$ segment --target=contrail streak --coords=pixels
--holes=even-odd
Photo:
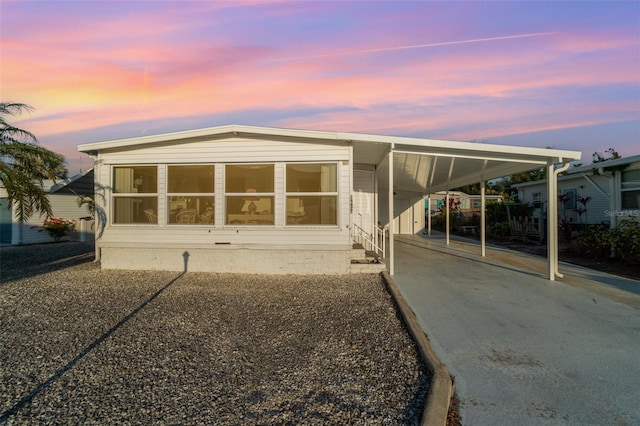
[[[453,45],[476,43],[495,41],[514,39],[546,36],[556,34],[556,32],[546,32],[542,33],[536,33],[494,37],[444,42],[414,45],[400,46],[384,48],[366,49],[322,54],[308,55],[271,59],[264,62],[273,62],[288,61],[300,59],[304,59],[328,57],[342,56],[364,54],[403,50],[416,49],[434,47]]]

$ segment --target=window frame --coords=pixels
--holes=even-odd
[[[534,208],[539,210],[542,206],[542,191],[533,191],[532,196],[532,203]]]
[[[248,163],[223,163],[223,180],[222,185],[223,213],[223,221],[222,226],[227,227],[249,226],[268,227],[275,227],[277,222],[277,215],[278,211],[276,203],[278,189],[276,185],[276,163],[272,162],[250,162]],[[236,166],[272,166],[273,179],[272,186],[273,190],[269,192],[227,192],[227,167],[233,167]],[[255,215],[255,220],[249,220],[242,222],[231,223],[228,216],[232,214],[238,216],[242,215],[250,216],[250,214],[242,213],[230,213],[228,210],[230,197],[257,198],[270,198],[272,211],[271,215],[271,223],[261,223],[260,213]],[[251,194],[249,197],[247,194]]]
[[[298,161],[296,162],[288,162],[284,163],[284,177],[283,181],[284,187],[284,227],[321,227],[325,228],[330,227],[339,227],[340,221],[340,172],[339,161]],[[335,191],[289,191],[287,187],[287,174],[288,166],[299,165],[331,165],[335,165],[335,183],[336,181]],[[289,223],[289,217],[287,208],[289,197],[331,197],[335,199],[335,223],[328,224],[316,223]]]
[[[216,163],[206,162],[208,163],[187,163],[165,164],[165,189],[164,194],[166,202],[165,207],[165,223],[169,226],[215,226],[216,196],[215,186],[216,176]],[[213,171],[211,185],[214,192],[169,192],[170,180],[169,169],[172,167],[203,167],[205,166],[209,166],[213,167]],[[194,197],[204,197],[211,198],[213,202],[213,214],[211,223],[200,223],[197,216],[202,216],[202,214],[198,215],[198,211],[196,211],[196,216],[193,223],[189,223],[171,222],[171,197],[181,197],[185,198]],[[206,207],[204,211],[206,212]]]
[[[117,164],[111,165],[111,171],[110,211],[109,226],[157,226],[160,224],[158,215],[159,207],[159,194],[158,190],[159,184],[159,164],[139,164]],[[116,169],[125,168],[133,169],[137,167],[155,168],[156,174],[156,179],[155,192],[116,192]],[[116,217],[116,199],[132,199],[134,198],[155,198],[155,208],[156,222],[135,222],[119,223],[115,221]]]
[[[620,204],[621,210],[636,210],[640,207],[627,207],[623,205],[624,201],[624,196],[623,196],[625,192],[640,192],[640,183],[637,184],[637,186],[624,187],[626,182],[625,183],[624,177],[625,173],[629,172],[633,172],[640,173],[640,168],[634,168],[630,169],[624,170],[620,172]],[[626,183],[629,184],[633,183],[633,181]]]
[[[567,202],[564,207],[567,210],[575,210],[577,207],[577,201],[578,193],[577,188],[567,188],[569,189],[564,189],[562,192],[563,195],[569,195],[569,198]]]

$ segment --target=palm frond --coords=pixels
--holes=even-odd
[[[0,182],[6,191],[9,205],[15,207],[17,217],[19,221],[24,222],[36,212],[44,213],[48,217],[52,215],[52,209],[46,192],[43,188],[43,179],[66,178],[67,171],[64,165],[64,157],[39,145],[36,137],[33,133],[13,126],[6,121],[5,116],[13,116],[34,109],[27,105],[13,102],[0,102]]]

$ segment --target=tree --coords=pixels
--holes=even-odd
[[[510,182],[512,184],[531,182],[539,180],[546,179],[546,168],[535,169],[530,171],[511,175]]]
[[[594,164],[610,160],[622,158],[617,151],[616,152],[614,148],[609,148],[603,153],[595,152],[592,154],[593,162]],[[606,156],[605,158],[605,154],[609,154]]]
[[[43,188],[43,179],[66,178],[67,172],[64,157],[39,145],[36,136],[30,132],[13,126],[6,121],[6,116],[14,116],[34,109],[28,105],[11,102],[0,102],[0,183],[6,189],[9,206],[16,205],[18,221],[24,222],[36,212],[44,213],[48,218],[52,214],[50,202]]]
[[[598,152],[594,152],[592,155],[593,159],[592,164],[594,164],[593,173],[598,175],[600,172],[600,166],[597,164],[599,163],[622,158],[622,157],[615,149],[610,147],[602,153]],[[621,165],[606,167],[603,171],[621,171],[626,169],[630,164],[623,164]]]

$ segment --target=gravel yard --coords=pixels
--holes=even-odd
[[[24,247],[0,248],[0,424],[102,424],[106,423],[149,424],[419,424],[430,377],[399,317],[379,275],[372,274],[336,276],[281,276],[101,270],[93,261],[92,243],[63,243]]]

